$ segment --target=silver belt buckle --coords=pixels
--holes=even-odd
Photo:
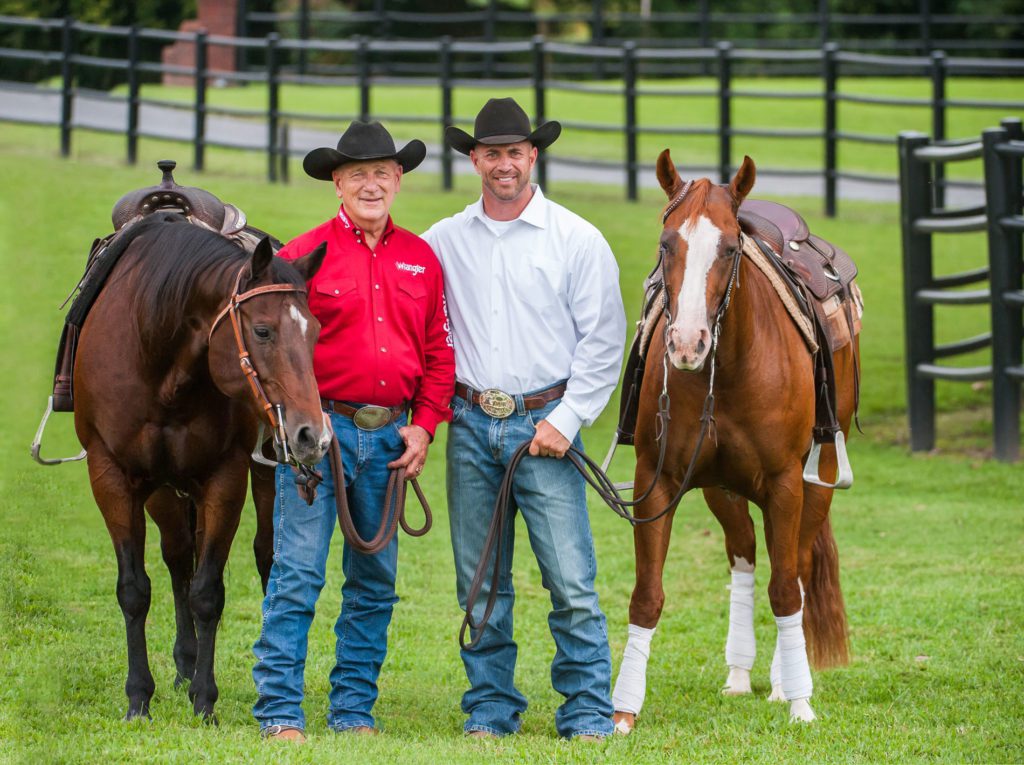
[[[366,431],[375,431],[385,426],[391,421],[392,415],[391,410],[385,407],[374,405],[369,405],[359,408],[353,416],[353,422],[360,429]]]
[[[482,390],[479,394],[479,406],[485,413],[494,418],[499,419],[503,419],[509,417],[516,409],[514,398],[500,389],[493,388]]]

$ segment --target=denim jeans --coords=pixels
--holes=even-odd
[[[256,659],[253,675],[259,697],[252,711],[262,730],[275,724],[305,729],[302,707],[307,641],[317,599],[325,581],[326,563],[332,534],[337,522],[333,478],[327,456],[316,468],[325,476],[310,507],[298,495],[291,469],[280,465],[276,471],[277,491],[274,508],[274,560],[262,609],[262,631],[253,649]],[[342,608],[336,623],[336,663],[330,674],[328,726],[336,730],[375,725],[371,712],[377,697],[377,678],[386,654],[387,629],[397,600],[394,587],[397,564],[397,534],[388,547],[371,557],[354,551],[345,542],[343,552]],[[349,418],[330,412],[332,425],[341,445],[348,499],[355,526],[363,538],[372,538],[379,525],[388,476],[387,463],[401,455],[405,448],[396,423],[372,432],[359,430]]]
[[[515,503],[521,513],[552,604],[548,622],[557,649],[551,667],[552,686],[566,699],[554,715],[557,733],[567,739],[580,734],[609,735],[613,731],[610,691],[611,665],[606,623],[594,587],[596,564],[586,502],[584,481],[567,459],[526,456],[517,470],[513,488]],[[518,401],[517,412],[505,419],[494,419],[459,396],[453,398],[453,419],[449,428],[447,482],[451,534],[456,568],[458,598],[463,610],[474,571],[478,565],[502,475],[516,448],[534,435],[535,425],[557,406],[557,400],[538,410],[526,411]],[[465,731],[479,730],[504,735],[517,732],[528,701],[513,684],[517,650],[513,637],[513,589],[511,569],[515,523],[509,523],[501,541],[504,552],[497,602],[483,637],[474,649],[461,652],[470,687],[462,698],[462,710],[468,715]],[[482,616],[491,580],[489,574],[472,616],[478,621]],[[573,445],[582,448],[578,435]]]

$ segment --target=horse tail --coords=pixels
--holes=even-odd
[[[829,520],[827,516],[812,546],[812,569],[810,579],[806,586],[803,622],[811,663],[817,669],[846,665],[849,661],[848,628],[844,601],[840,586],[838,551]]]

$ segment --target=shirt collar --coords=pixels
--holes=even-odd
[[[349,217],[346,213],[342,204],[339,209],[337,218],[343,227],[354,235],[361,237],[363,231]],[[380,238],[382,241],[391,235],[395,229],[392,218],[389,213],[385,226],[385,228]]]
[[[546,228],[546,209],[548,203],[539,186],[535,184],[531,184],[533,195],[529,203],[517,219],[538,228]],[[486,214],[483,207],[483,197],[481,196],[474,204],[470,205],[467,211],[470,216],[478,218],[481,222],[486,224]]]

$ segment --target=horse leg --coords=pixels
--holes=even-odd
[[[257,568],[260,576],[263,593],[265,596],[273,561],[274,543],[273,513],[275,490],[275,469],[252,461],[250,465],[251,488],[256,517],[256,531],[253,543],[253,549]]]
[[[224,593],[223,572],[234,536],[237,530],[246,493],[247,454],[244,459],[227,459],[203,486],[198,503],[199,531],[197,536],[199,548],[198,561],[190,592],[190,605],[195,619],[198,641],[195,674],[189,690],[195,714],[215,724],[214,706],[219,694],[214,675],[214,659],[217,628],[224,608]]]
[[[189,601],[190,588],[195,569],[195,540],[196,508],[191,499],[179,497],[170,487],[163,487],[155,492],[146,502],[146,507],[160,531],[162,556],[170,575],[175,611],[176,633],[173,653],[176,669],[174,686],[177,690],[187,681],[191,681],[194,675],[197,649],[197,641],[194,620]]]
[[[756,655],[756,644],[754,632],[754,579],[756,540],[753,523],[748,511],[748,503],[745,498],[719,488],[708,488],[703,491],[706,502],[722,527],[725,535],[725,544],[731,572],[729,629],[725,649],[725,656],[729,674],[722,692],[726,695],[741,695],[751,693],[750,675]]]
[[[777,665],[778,679],[785,699],[790,702],[790,720],[811,722],[815,717],[809,703],[813,690],[803,629],[803,590],[798,573],[799,544],[803,499],[803,483],[798,461],[797,468],[777,481],[764,506],[766,519],[770,517],[772,528],[768,549],[772,570],[768,590],[770,602],[778,630],[778,635],[773,670]]]
[[[646,695],[646,670],[650,652],[650,644],[664,605],[663,572],[675,509],[657,521],[638,524],[634,528],[636,579],[630,603],[628,637],[613,694],[615,731],[621,734],[628,734],[634,726]],[[650,517],[662,510],[675,491],[669,480],[661,476],[656,487],[644,502],[636,507],[637,518]],[[653,478],[653,470],[647,470],[638,465],[635,486],[649,486]]]
[[[88,443],[88,468],[93,494],[102,514],[113,545],[118,565],[117,598],[124,617],[126,629],[128,668],[125,691],[129,701],[125,719],[150,718],[149,706],[155,687],[148,660],[145,626],[151,599],[151,584],[144,565],[145,532],[144,497],[130,482],[105,449],[99,443]]]

